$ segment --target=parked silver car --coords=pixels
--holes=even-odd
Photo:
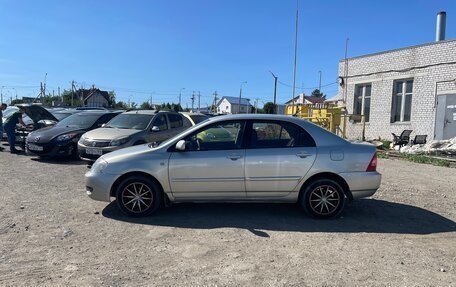
[[[166,199],[172,202],[227,201],[252,201],[297,202],[309,215],[321,218],[335,217],[341,213],[347,200],[372,196],[380,186],[381,176],[376,170],[377,159],[374,145],[351,143],[305,120],[289,116],[247,114],[216,117],[207,120],[155,147],[144,145],[120,150],[103,156],[96,161],[86,176],[87,195],[94,200],[109,201],[114,197],[120,210],[130,216],[143,216],[155,212]]]
[[[166,140],[175,135],[192,126],[193,124],[190,120],[178,113],[172,112],[156,112],[152,110],[138,110],[125,112],[117,116],[102,127],[85,133],[78,142],[78,151],[81,158],[86,160],[93,161],[102,155],[115,150],[131,146],[154,142],[160,142]]]

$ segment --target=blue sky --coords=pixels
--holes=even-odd
[[[47,90],[69,89],[72,80],[86,87],[93,85],[103,89],[116,91],[118,100],[141,103],[152,96],[154,103],[177,102],[180,88],[185,88],[182,93],[183,106],[189,105],[192,91],[201,91],[201,106],[211,103],[214,90],[221,96],[238,96],[241,82],[248,81],[243,87],[243,96],[263,102],[273,101],[273,79],[268,70],[272,70],[279,78],[278,102],[282,103],[291,98],[292,90],[289,86],[293,78],[293,50],[296,0],[261,1],[247,0],[144,0],[124,1],[116,0],[78,1],[48,0],[35,1],[15,0],[0,0],[0,86],[6,86],[3,90],[4,97],[31,96],[39,93],[39,84],[47,73]],[[386,0],[378,1],[356,0],[339,1],[335,0],[306,1],[300,0],[297,81],[297,91],[309,92],[318,85],[319,69],[323,75],[323,84],[336,83],[338,61],[344,57],[345,38],[349,38],[349,57],[434,41],[436,14],[442,10],[447,11],[447,39],[456,39],[456,0]],[[337,94],[337,84],[332,84],[321,89],[330,97]]]

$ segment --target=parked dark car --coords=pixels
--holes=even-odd
[[[101,127],[105,123],[106,123],[120,113],[120,111],[94,110],[92,111],[83,111],[72,115],[62,120],[54,126],[44,128],[30,133],[27,139],[27,149],[28,153],[43,157],[64,156],[77,156],[77,143],[82,134],[93,129]]]
[[[23,115],[23,120],[26,125],[26,127],[16,128],[16,145],[20,145],[23,149],[25,144],[25,139],[29,133],[33,131],[44,127],[51,126],[57,123],[58,119],[54,116],[50,112],[40,105],[34,104],[20,104],[15,107],[25,107],[25,115]]]
[[[62,109],[57,111],[51,110],[50,112],[60,121],[69,116],[73,115],[73,114],[82,112],[82,110],[72,109]]]

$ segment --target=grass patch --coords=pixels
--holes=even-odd
[[[377,154],[378,158],[387,159],[389,159],[390,158],[388,154],[383,152],[377,152]]]
[[[429,164],[437,166],[449,167],[450,166],[450,162],[445,160],[433,158],[428,156],[415,154],[401,154],[401,158],[409,161],[418,163]]]

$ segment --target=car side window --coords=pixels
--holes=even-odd
[[[183,127],[183,120],[181,116],[176,114],[168,114],[168,118],[170,123],[170,129],[177,128]]]
[[[156,126],[161,130],[159,131],[167,130],[168,128],[168,126],[165,114],[160,114],[156,116],[153,122],[153,125],[151,126]]]
[[[183,119],[184,127],[190,127],[194,125],[190,122],[190,120],[184,116],[182,117]]]
[[[236,149],[240,149],[242,146],[242,141],[245,125],[245,121],[230,121],[226,122],[216,123],[205,127],[185,138],[186,144],[186,150],[191,151],[225,150]]]
[[[97,121],[97,125],[101,125],[107,123],[109,121],[117,115],[116,113],[107,113],[109,114],[105,114],[100,117]]]
[[[276,121],[270,122],[268,121],[252,122],[252,129],[249,141],[249,148],[275,148],[298,147],[306,147],[315,146],[315,143],[308,133],[302,128],[292,123]]]

